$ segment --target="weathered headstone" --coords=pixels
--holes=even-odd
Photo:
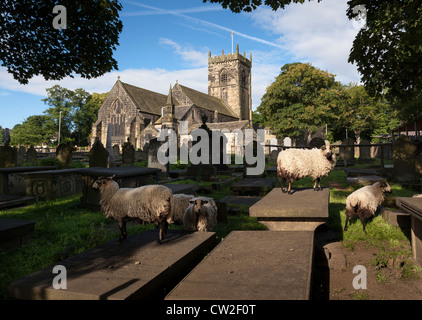
[[[371,147],[369,146],[362,146],[358,149],[360,149],[359,156],[359,160],[370,160],[371,158]],[[369,145],[371,144],[370,141],[364,140],[363,139],[360,143],[360,145]]]
[[[393,156],[394,176],[395,180],[401,182],[409,182],[416,181],[417,177],[415,167],[415,157],[416,147],[408,137],[404,136],[400,136],[393,145]]]
[[[122,147],[122,164],[125,165],[133,165],[133,164],[135,161],[135,151],[134,146],[130,143],[130,139],[128,136],[127,142],[124,143]]]
[[[113,155],[116,160],[120,155],[120,149],[119,145],[115,144],[117,145],[114,145],[112,149],[113,149]]]
[[[164,165],[159,162],[158,159],[158,155],[159,149],[162,144],[163,143],[159,141],[155,138],[150,140],[149,144],[148,153],[148,167],[151,168],[156,168],[160,169],[164,172],[168,172],[169,170],[169,165],[168,163]]]
[[[312,139],[309,144],[311,148],[318,148],[318,149],[325,145],[325,143],[324,139],[320,138],[321,137],[316,137]]]
[[[26,150],[24,146],[20,146],[17,150],[17,164],[18,166],[22,164],[23,162],[24,164],[25,158]]]
[[[292,139],[289,137],[285,137],[287,138],[284,138],[283,142],[283,146],[287,147],[291,147],[292,145]]]
[[[34,165],[37,165],[37,152],[32,144],[29,149],[26,152],[26,163]]]
[[[346,160],[349,164],[354,161],[354,147],[352,146],[348,147],[344,147],[340,148],[340,160]],[[342,141],[342,145],[351,145],[355,143],[355,141],[351,138],[347,138]]]
[[[98,138],[97,137],[88,155],[89,157],[89,167],[102,167],[106,168],[108,165],[108,157],[109,153]]]
[[[73,149],[71,145],[62,143],[57,147],[56,152],[56,157],[60,164],[62,168],[69,168],[69,170],[72,166],[72,153]]]

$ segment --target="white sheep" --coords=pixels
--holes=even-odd
[[[351,219],[356,215],[358,215],[362,223],[363,227],[363,230],[366,234],[366,219],[374,215],[379,205],[383,203],[386,193],[391,193],[391,188],[387,182],[376,182],[374,184],[360,188],[349,195],[346,200],[346,220],[344,230],[347,231],[349,219]]]
[[[281,179],[281,186],[282,192],[285,192],[284,187],[285,182],[288,182],[288,187],[287,191],[290,195],[291,187],[291,182],[309,176],[314,180],[314,185],[313,189],[317,191],[321,190],[320,181],[322,176],[327,176],[334,168],[336,161],[335,154],[331,152],[330,147],[323,146],[319,149],[315,148],[311,149],[288,149],[280,152],[277,159],[277,174]]]
[[[168,225],[171,221],[172,217],[172,213],[173,195],[171,189],[162,185],[148,185],[135,188],[119,188],[119,185],[114,181],[113,177],[103,177],[99,178],[93,183],[92,188],[100,190],[100,202],[102,213],[108,218],[113,218],[119,222],[120,233],[119,242],[127,238],[126,226],[126,222],[136,220],[148,223],[155,223],[159,230],[158,243],[161,243],[167,231]]]
[[[208,197],[197,197],[190,200],[190,205],[185,211],[183,218],[183,224],[185,229],[191,231],[208,231],[212,230],[217,223],[217,207],[213,199]]]
[[[175,224],[183,224],[183,216],[185,211],[188,207],[190,203],[190,200],[195,197],[194,195],[180,194],[174,194],[173,197],[172,217],[173,221],[171,221]]]

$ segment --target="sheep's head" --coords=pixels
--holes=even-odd
[[[320,149],[321,149],[321,153],[325,156],[328,161],[335,161],[335,154],[331,151],[330,146],[323,145]]]
[[[92,188],[96,190],[100,189],[103,186],[105,186],[111,182],[115,176],[114,174],[113,176],[109,177],[100,177],[92,184]]]
[[[197,217],[203,214],[204,213],[204,209],[203,206],[208,203],[208,201],[204,199],[198,198],[194,198],[190,200],[190,205],[193,206],[193,211],[196,213]]]
[[[392,190],[388,183],[386,182],[377,182],[379,183],[379,187],[382,191],[384,193],[391,193],[392,191]]]

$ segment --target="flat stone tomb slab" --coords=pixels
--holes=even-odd
[[[368,176],[351,177],[347,177],[346,179],[349,185],[359,184],[360,185],[370,185],[376,182],[385,182],[386,180],[385,178],[375,175],[366,175]]]
[[[167,295],[166,300],[187,300],[191,299],[204,300],[305,300],[310,299],[312,264],[314,241],[314,233],[310,231],[233,231],[198,265]]]
[[[23,244],[29,242],[29,234],[35,230],[35,222],[31,221],[20,220],[6,219],[0,219],[0,251],[4,251],[7,252],[19,247]]]
[[[249,208],[249,215],[252,217],[257,217],[259,222],[263,224],[270,230],[309,230],[314,231],[319,225],[324,223],[328,220],[329,212],[329,189],[325,188],[319,191],[314,191],[313,189],[295,188],[293,194],[283,193],[280,188],[275,188],[258,202]]]
[[[257,194],[268,191],[269,190],[275,186],[276,180],[275,178],[246,178],[244,179],[231,185],[231,189],[232,191],[240,193],[240,194],[245,193],[252,193]]]
[[[275,219],[293,219],[312,218],[310,219],[328,218],[329,192],[328,188],[318,191],[311,189],[295,188],[293,194],[283,193],[280,188],[275,188],[254,205],[249,208],[249,214],[251,217]]]
[[[129,299],[144,299],[159,293],[173,281],[178,281],[201,259],[204,252],[215,239],[215,233],[209,232],[189,232],[182,230],[169,230],[166,237],[160,246],[157,242],[158,231],[151,230],[129,237],[120,244],[116,239],[55,264],[65,266],[67,273],[67,289],[54,289],[52,284],[54,277],[58,275],[52,273],[54,265],[43,269],[9,284],[8,291],[11,297],[19,299],[42,299],[51,300],[64,299],[68,300],[75,299],[87,300],[110,299],[118,300]]]

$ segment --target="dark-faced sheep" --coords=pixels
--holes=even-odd
[[[344,230],[347,231],[349,219],[352,219],[355,215],[359,216],[363,226],[363,230],[366,234],[366,219],[374,215],[379,205],[383,203],[386,193],[391,193],[391,188],[387,182],[376,182],[374,184],[360,188],[349,195],[346,200],[346,220]]]
[[[329,146],[323,146],[319,149],[315,148],[311,149],[288,149],[280,152],[277,159],[277,174],[281,179],[281,188],[282,192],[285,192],[284,187],[285,182],[288,182],[287,192],[291,194],[291,183],[295,180],[301,179],[308,176],[314,180],[314,191],[320,191],[321,187],[320,183],[321,177],[326,176],[332,171],[336,162],[335,154],[331,150]]]
[[[102,212],[107,218],[113,218],[119,222],[120,233],[119,242],[127,238],[126,221],[138,220],[146,223],[154,223],[159,229],[158,243],[161,243],[167,231],[168,225],[171,221],[172,215],[173,195],[170,189],[162,185],[148,185],[135,188],[119,188],[119,185],[113,179],[113,177],[100,177],[93,183],[92,188],[100,190],[100,204]]]
[[[185,210],[189,207],[190,203],[190,200],[195,197],[194,195],[180,194],[174,194],[173,196],[172,219],[172,223],[180,225],[184,224],[183,223],[183,217]]]
[[[183,223],[185,230],[194,231],[211,231],[217,223],[217,207],[213,199],[206,197],[197,197],[190,200],[190,205],[185,211],[183,218]]]

